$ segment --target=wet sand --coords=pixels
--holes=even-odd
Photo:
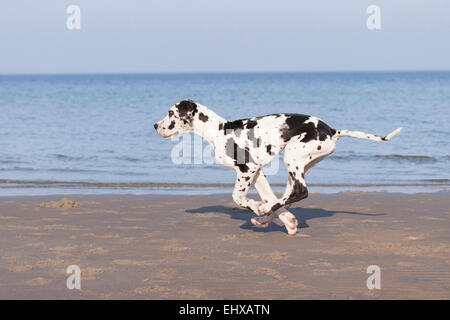
[[[249,223],[252,213],[236,208],[229,195],[187,197],[177,196],[69,196],[71,201],[56,203],[63,197],[0,197],[0,299],[276,299],[450,299],[450,197],[448,192],[407,195],[383,193],[362,193],[354,192],[331,195],[313,195],[290,209],[300,221],[299,234],[289,237],[278,220],[267,228],[254,227]],[[66,286],[66,267],[77,264],[81,269],[81,290],[69,290]],[[378,265],[381,269],[381,290],[368,290],[366,285],[368,265]]]

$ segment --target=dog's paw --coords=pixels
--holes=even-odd
[[[293,229],[297,229],[298,225],[298,220],[296,218],[292,217],[291,217],[288,219],[290,223],[290,228]]]
[[[271,213],[271,208],[272,208],[274,204],[266,201],[263,201],[259,204],[256,214],[260,216],[268,214],[270,211]]]
[[[284,211],[286,212],[283,212],[278,216],[279,218],[284,224],[288,231],[291,230],[297,230],[298,225],[298,221],[295,217],[294,214],[293,216],[290,212]]]
[[[249,199],[248,203],[249,207],[255,214],[260,215],[259,212],[259,207],[267,201],[256,201],[252,199]]]
[[[260,218],[251,218],[251,222],[254,226],[267,227],[269,224],[269,222],[263,222],[265,221],[261,218],[263,217],[258,217]]]

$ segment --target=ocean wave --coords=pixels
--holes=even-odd
[[[0,159],[0,164],[29,164],[29,162],[17,160],[11,159]]]
[[[97,161],[100,157],[95,155],[89,156],[76,156],[64,154],[51,154],[50,157],[55,158],[58,160],[66,162],[90,161]],[[146,162],[146,160],[139,158],[130,156],[122,155],[121,156],[117,156],[109,157],[108,159],[135,163],[138,162]],[[165,158],[162,156],[159,158],[155,158],[158,160],[162,160]],[[112,152],[103,152],[106,153],[114,153],[114,151],[110,151]],[[103,159],[107,159],[105,158],[100,158]],[[99,151],[102,152],[104,151]]]
[[[36,169],[32,167],[20,167],[14,166],[16,167],[6,168],[0,168],[0,171],[27,171],[25,172],[32,171],[36,171]]]
[[[90,160],[97,160],[98,158],[98,156],[74,156],[63,154],[52,154],[50,156],[59,160],[66,161],[73,161]]]
[[[144,162],[144,160],[142,159],[137,158],[133,157],[125,156],[117,156],[119,157],[115,157],[115,159],[123,161],[131,162],[135,163],[136,162]]]
[[[110,171],[102,170],[86,169],[68,168],[50,168],[43,171],[55,172],[74,173],[106,173]]]
[[[374,157],[378,159],[394,160],[420,162],[434,162],[439,161],[435,158],[430,156],[422,155],[404,155],[395,154],[391,155],[375,155]]]
[[[329,159],[338,160],[348,161],[349,160],[364,160],[370,158],[369,156],[359,155],[332,155],[328,157]]]
[[[119,171],[103,170],[93,169],[89,169],[67,168],[50,168],[52,169],[41,170],[44,171],[52,172],[71,173],[82,173],[80,174],[86,173],[105,174],[112,175],[127,176],[131,175],[132,176],[140,176],[147,175],[147,173],[143,172],[139,172]]]
[[[53,154],[52,156],[60,160],[73,160],[76,158],[67,155],[61,154]]]
[[[450,179],[424,179],[423,181],[427,182],[438,183],[450,183]]]
[[[346,161],[355,160],[375,160],[373,159],[379,160],[404,161],[408,161],[417,163],[421,163],[425,162],[430,163],[440,161],[437,158],[425,155],[408,155],[393,154],[389,155],[374,155],[370,156],[364,155],[333,155],[329,157],[330,159]],[[450,157],[447,156],[442,158],[449,161]]]

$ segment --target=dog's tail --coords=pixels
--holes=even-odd
[[[357,138],[366,139],[381,142],[388,141],[390,140],[399,133],[401,132],[402,128],[398,128],[386,136],[383,137],[359,131],[343,130],[337,130],[335,136],[334,134],[333,139],[337,140],[342,137],[347,136]]]

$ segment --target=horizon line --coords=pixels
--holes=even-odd
[[[293,74],[300,73],[374,73],[403,73],[426,72],[450,72],[450,69],[387,69],[385,70],[319,70],[277,71],[159,71],[155,72],[151,71],[135,72],[132,71],[128,72],[82,72],[33,72],[29,73],[25,72],[13,73],[0,73],[0,76],[46,76],[89,75],[180,75],[184,74],[188,75],[199,74],[272,74],[289,73]]]

